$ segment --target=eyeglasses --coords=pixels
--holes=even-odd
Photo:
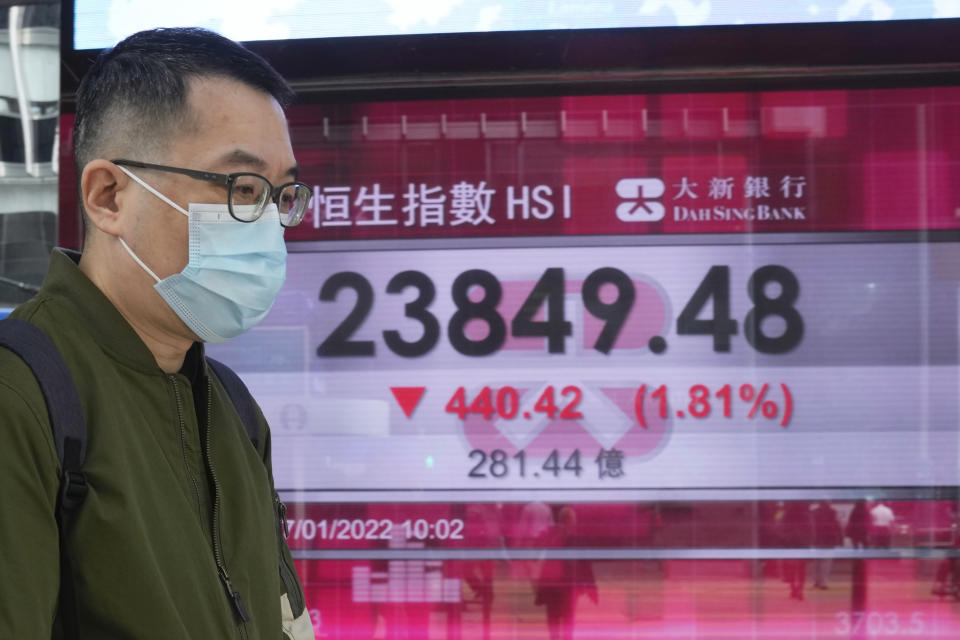
[[[122,159],[113,159],[113,164],[177,173],[199,180],[216,183],[226,187],[228,209],[232,217],[241,222],[254,222],[260,218],[269,202],[275,202],[279,210],[281,224],[285,227],[296,227],[302,220],[312,194],[311,188],[303,182],[289,182],[276,187],[266,178],[256,173],[244,172],[225,174],[174,167]]]

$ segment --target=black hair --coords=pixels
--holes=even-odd
[[[271,95],[283,108],[293,101],[294,93],[288,84],[263,58],[233,41],[209,30],[198,28],[163,28],[136,33],[100,54],[78,88],[73,135],[74,153],[78,174],[90,160],[98,157],[104,142],[119,135],[139,146],[162,143],[174,124],[183,121],[187,115],[188,80],[200,77],[222,77],[233,79]]]

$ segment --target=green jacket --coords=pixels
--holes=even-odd
[[[80,255],[55,250],[42,291],[11,314],[41,327],[60,351],[77,385],[88,429],[85,473],[89,489],[68,537],[80,637],[103,639],[313,639],[313,631],[306,611],[294,621],[291,610],[302,609],[303,595],[286,543],[277,533],[268,426],[260,413],[260,451],[254,449],[222,385],[207,372],[201,344],[194,344],[180,373],[167,375],[119,312],[75,264]],[[0,351],[0,638],[61,638],[58,598],[60,577],[58,533],[55,514],[60,472],[43,397],[30,370],[11,351]],[[228,581],[240,595],[251,620],[243,623],[225,587]]]

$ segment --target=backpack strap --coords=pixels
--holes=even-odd
[[[0,321],[0,345],[13,352],[27,364],[37,381],[45,400],[55,447],[61,470],[60,487],[56,509],[59,536],[61,579],[60,612],[66,637],[74,637],[77,629],[76,602],[66,540],[74,518],[87,493],[88,487],[82,470],[86,451],[86,426],[78,393],[72,376],[58,350],[43,331],[29,322],[9,317]]]
[[[64,474],[80,474],[85,456],[86,438],[86,428],[77,391],[72,377],[59,352],[43,331],[31,323],[16,318],[6,318],[0,322],[0,345],[14,352],[27,364],[36,378],[44,397],[50,418],[55,446]]]
[[[230,367],[215,359],[207,357],[207,362],[224,387],[242,422],[249,438],[255,449],[259,450],[259,435],[257,425],[257,415],[253,399],[247,387],[239,377]]]

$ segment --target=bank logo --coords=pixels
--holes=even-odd
[[[616,192],[624,201],[616,209],[617,218],[624,222],[654,222],[662,220],[665,215],[665,206],[657,200],[665,193],[665,185],[662,180],[654,178],[637,178],[635,179],[621,179],[616,186]]]

